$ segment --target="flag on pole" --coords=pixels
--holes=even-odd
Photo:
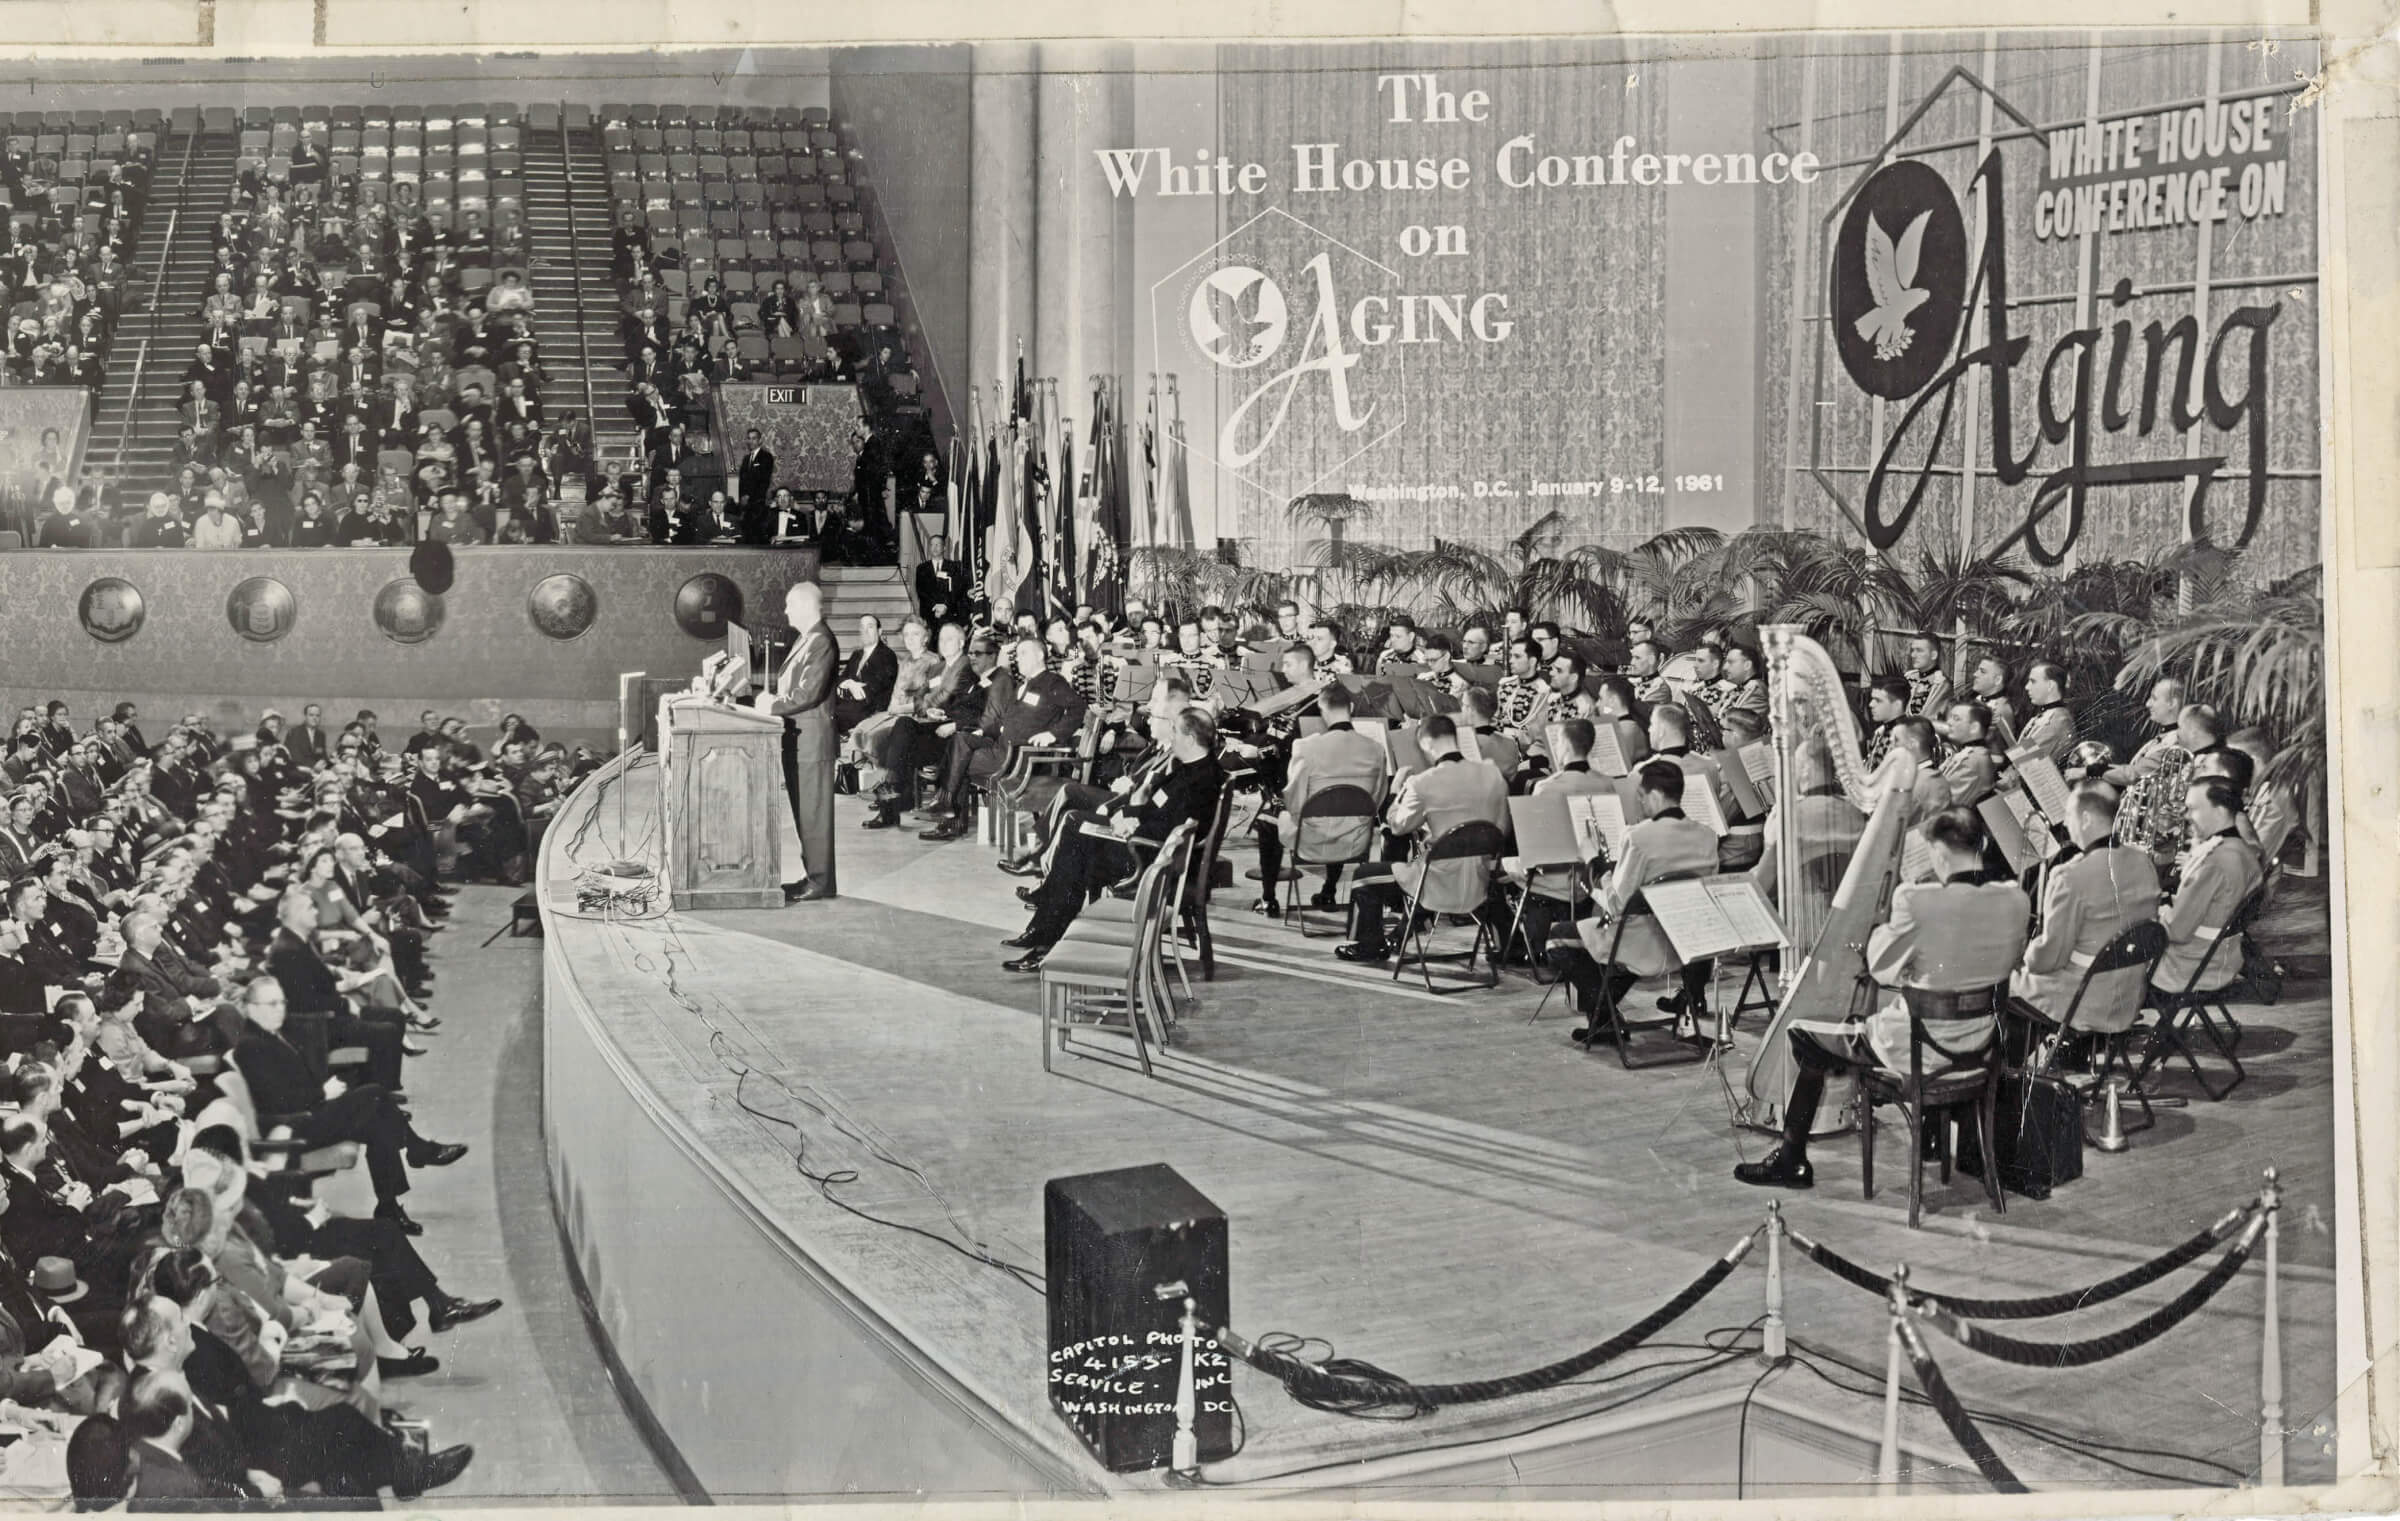
[[[1159,491],[1160,441],[1158,431],[1158,377],[1151,374],[1141,432],[1141,485],[1142,541],[1154,545],[1162,543]]]

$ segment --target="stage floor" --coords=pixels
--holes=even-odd
[[[1229,1216],[1234,1329],[1301,1333],[1421,1382],[1499,1376],[1547,1363],[1597,1342],[1667,1299],[1764,1218],[1767,1196],[1733,1183],[1729,1168],[1768,1143],[1731,1127],[1716,1078],[1693,1065],[1632,1072],[1570,1044],[1560,997],[1532,1022],[1542,990],[1512,975],[1498,991],[1443,998],[1332,959],[1330,944],[1245,913],[1250,883],[1216,895],[1219,973],[1151,1081],[1112,1036],[1090,1036],[1048,1076],[1040,1068],[1036,979],[999,970],[1024,916],[986,846],[857,828],[862,812],[848,799],[838,809],[841,899],[786,910],[682,914],[653,922],[554,921],[582,991],[632,1062],[813,1255],[933,1358],[1055,1451],[1081,1450],[1045,1402],[1044,1301],[1001,1270],[831,1205],[795,1167],[856,1170],[840,1199],[1040,1272],[1042,1183],[1053,1176],[1168,1161]],[[2097,1282],[2157,1253],[2252,1195],[2270,1163],[2285,1180],[2282,1313],[2290,1481],[2331,1477],[2333,1186],[2330,1005],[2323,984],[2301,984],[2273,1008],[2242,1009],[2249,1080],[2226,1102],[2170,1111],[2124,1155],[2087,1154],[2087,1177],[2044,1202],[2016,1198],[1995,1218],[1973,1179],[1929,1180],[1925,1229],[1906,1229],[1906,1167],[1887,1135],[1877,1199],[1860,1200],[1855,1140],[1820,1145],[1817,1190],[1781,1198],[1795,1226],[1878,1269],[1905,1260],[1922,1286],[2006,1298]],[[2039,1420],[2084,1440],[2193,1454],[2247,1475],[2257,1466],[2261,1274],[2255,1262],[2197,1317],[2148,1347],[2082,1371],[2036,1372],[1991,1361],[1935,1337],[1935,1355],[1967,1404]],[[1236,1369],[1247,1446],[1208,1477],[1267,1489],[1357,1486],[1423,1448],[1494,1438],[1614,1405],[1667,1372],[1384,1424],[1296,1406],[1270,1379]],[[1798,1349],[1882,1368],[1882,1304],[1791,1255],[1784,1310]],[[564,860],[657,856],[657,770],[644,762],[560,820]],[[2119,1455],[2160,1475],[2147,1479],[2005,1428],[1986,1434],[2030,1484],[2137,1485],[2200,1473],[2185,1463]],[[1660,1339],[1688,1345],[1763,1314],[1762,1253]],[[2007,1328],[2028,1339],[2072,1341],[2129,1323],[2191,1282],[2189,1269],[2091,1314]],[[1767,1387],[1873,1431],[1876,1409],[1793,1366]],[[1748,1360],[1694,1376],[1677,1394],[1748,1385],[1760,1368]],[[1916,1413],[1910,1437],[1952,1451],[1930,1414]],[[572,883],[553,879],[544,895],[572,909]],[[1513,1498],[1568,1498],[1528,1483]]]

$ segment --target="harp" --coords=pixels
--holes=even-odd
[[[1776,863],[1773,891],[1789,938],[1778,1010],[1747,1073],[1747,1121],[1766,1126],[1779,1116],[1796,1074],[1784,1033],[1796,1019],[1838,1021],[1848,1013],[1871,929],[1884,918],[1906,827],[1913,766],[1909,754],[1896,750],[1870,773],[1858,727],[1836,666],[1823,648],[1792,624],[1762,627],[1777,766],[1771,833]]]

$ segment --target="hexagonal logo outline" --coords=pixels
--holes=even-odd
[[[1166,371],[1164,334],[1171,329],[1178,334],[1177,353],[1188,353],[1193,346],[1180,321],[1162,322],[1160,303],[1161,292],[1184,281],[1191,270],[1218,257],[1225,248],[1266,217],[1279,217],[1294,224],[1328,247],[1342,251],[1399,285],[1403,279],[1398,271],[1282,207],[1272,205],[1255,214],[1150,284],[1149,298],[1153,359]],[[1406,427],[1410,400],[1406,346],[1395,341],[1376,346],[1393,350],[1397,396],[1392,423],[1290,490],[1272,487],[1222,457],[1216,436],[1209,437],[1205,449],[1194,450],[1188,435],[1180,440],[1187,453],[1199,453],[1262,497],[1279,503],[1307,493]],[[1178,441],[1162,430],[1159,441],[1162,451]],[[1221,366],[1209,365],[1200,372],[1212,379]]]

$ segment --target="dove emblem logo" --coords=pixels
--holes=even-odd
[[[1919,214],[1895,244],[1870,214],[1865,251],[1867,280],[1876,306],[1855,324],[1861,337],[1872,339],[1876,358],[1887,362],[1905,353],[1913,337],[1907,318],[1927,299],[1927,291],[1914,285],[1924,232],[1933,215],[1930,210]]]
[[[1914,394],[1930,382],[1950,354],[1961,325],[1967,269],[1966,236],[1957,201],[1946,180],[1919,160],[1886,163],[1864,182],[1845,214],[1833,249],[1831,295],[1834,339],[1846,372],[1868,394],[1894,401]]]

